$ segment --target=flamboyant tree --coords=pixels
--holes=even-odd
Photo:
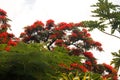
[[[90,52],[91,49],[95,49],[99,51],[103,51],[102,46],[101,48],[102,44],[101,43],[94,40],[93,40],[86,27],[89,27],[89,29],[92,29],[100,25],[99,29],[102,31],[104,31],[104,27],[105,27],[103,23],[106,18],[100,18],[103,22],[86,21],[77,23],[67,23],[63,22],[56,24],[55,24],[54,20],[48,20],[45,25],[42,21],[37,21],[35,22],[31,25],[24,28],[24,32],[22,33],[21,33],[20,37],[23,42],[28,43],[28,45],[31,43],[42,43],[46,44],[43,46],[46,47],[51,53],[55,51],[57,47],[61,47],[61,49],[64,48],[63,50],[67,50],[65,53],[72,57],[75,56],[79,57],[80,61],[81,62],[73,62],[69,65],[65,64],[64,61],[64,60],[59,64],[58,64],[61,70],[60,71],[60,72],[68,74],[68,75],[72,73],[74,75],[82,76],[83,73],[84,75],[85,76],[81,78],[81,77],[78,79],[95,79],[95,80],[100,78],[106,80],[106,79],[111,80],[117,80],[117,71],[111,66],[105,63],[101,64],[98,64],[97,61],[92,52]],[[8,29],[10,29],[10,25],[7,23],[9,20],[7,17],[6,13],[4,10],[0,9],[0,47],[1,51],[3,48],[1,46],[3,44],[7,45],[6,46],[5,45],[5,50],[10,51],[11,44],[13,46],[17,45],[16,44],[16,41],[14,35],[7,32]],[[100,76],[96,78],[96,77],[93,78],[94,75],[91,73],[95,73],[95,75],[97,75],[99,74]],[[37,50],[34,46],[31,46],[35,48],[32,50]],[[16,53],[20,51],[15,50],[15,54]],[[105,1],[104,0],[99,0],[99,1],[103,2]],[[31,49],[29,45],[27,49]],[[119,22],[119,18],[117,18],[118,23]],[[117,25],[118,28],[116,28],[117,30],[119,27],[119,25]],[[115,30],[112,30],[112,34],[114,31]],[[107,2],[107,0],[105,0],[106,4]],[[91,27],[91,25],[93,26],[95,27]],[[40,50],[39,49],[37,46],[38,50]],[[96,4],[99,5],[99,3]],[[101,8],[100,10],[102,10]],[[13,49],[15,49],[14,47]],[[24,50],[23,52],[25,52]],[[58,50],[57,52],[59,52]]]
[[[10,33],[7,32],[8,29],[10,29],[10,24],[9,26],[8,21],[9,21],[11,20],[7,18],[7,14],[4,10],[0,9],[0,43],[1,47],[0,45],[0,50],[6,49],[4,50],[9,51],[10,50],[10,46],[16,46],[17,43],[13,40],[15,40],[15,38],[14,34]],[[8,44],[6,46],[2,47],[2,44]]]
[[[83,72],[83,73],[91,71],[89,72],[92,72],[97,73],[102,75],[104,79],[106,78],[110,78],[114,80],[117,80],[117,73],[115,69],[111,66],[107,64],[103,63],[104,64],[98,64],[97,61],[92,52],[89,51],[94,48],[100,51],[103,51],[102,46],[101,48],[102,44],[101,43],[94,40],[92,38],[90,35],[82,22],[76,23],[67,23],[63,22],[56,24],[55,25],[54,20],[51,20],[51,19],[45,22],[47,23],[45,25],[43,22],[39,21],[34,22],[33,24],[24,28],[24,32],[21,33],[20,37],[23,42],[28,43],[44,43],[42,42],[46,43],[46,46],[48,50],[54,50],[54,47],[59,46],[59,47],[63,47],[68,50],[68,55],[73,56],[85,57],[83,62],[81,59],[79,63],[75,62],[71,63],[70,67],[63,63],[60,64],[60,68],[61,67],[65,69],[69,71],[67,72],[74,72],[74,70],[78,70],[78,72]],[[104,72],[108,72],[107,74]]]

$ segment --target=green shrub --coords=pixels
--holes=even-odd
[[[73,56],[68,56],[67,51],[63,48],[57,47],[54,51],[50,51],[44,48],[44,44],[40,44],[36,43],[32,44],[19,43],[16,47],[12,47],[10,52],[4,51],[0,51],[0,80],[58,80],[59,76],[60,69],[58,65],[61,63],[64,63],[69,65],[71,63],[77,61],[79,62],[80,58],[78,57]]]

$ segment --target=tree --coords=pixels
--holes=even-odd
[[[7,18],[7,14],[4,10],[0,9],[0,50],[3,50],[5,48],[6,51],[9,51],[10,50],[10,46],[16,46],[17,43],[13,40],[16,40],[15,36],[14,35],[14,34],[6,32],[8,31],[6,30],[10,29],[10,24],[9,26],[8,21],[9,21],[11,20]],[[3,44],[5,45],[2,45]]]
[[[96,28],[103,32],[112,36],[114,36],[118,38],[119,38],[119,36],[111,35],[116,31],[118,31],[120,34],[120,5],[115,5],[111,2],[108,2],[108,0],[97,0],[99,1],[95,4],[91,6],[97,8],[91,12],[94,13],[93,17],[97,17],[99,19],[95,21],[92,20],[88,21],[83,21],[85,26],[87,27],[91,30],[95,29]],[[106,28],[109,28],[107,27],[111,28],[111,33],[104,32]]]
[[[66,53],[70,56],[74,56],[83,57],[83,60],[80,60],[80,62],[74,62],[69,65],[69,66],[65,64],[64,63],[60,64],[61,69],[64,69],[60,72],[65,73],[66,71],[66,75],[67,74],[71,72],[75,75],[76,70],[77,70],[79,74],[89,72],[89,71],[95,73],[99,74],[103,76],[103,78],[108,78],[115,80],[117,80],[117,75],[116,71],[113,67],[109,65],[104,63],[102,64],[98,64],[95,57],[94,56],[92,52],[89,50],[94,48],[100,51],[103,51],[102,46],[101,48],[102,44],[101,43],[96,41],[92,39],[90,35],[82,22],[78,23],[67,23],[63,22],[56,24],[55,25],[54,20],[49,19],[51,20],[46,21],[46,24],[42,23],[42,21],[37,21],[35,22],[31,25],[24,28],[25,29],[24,32],[21,33],[20,37],[22,41],[29,44],[34,43],[43,43],[47,44],[43,47],[47,47],[48,50],[53,51],[54,51],[54,48],[58,46],[61,47],[63,47],[68,50],[68,53]],[[109,73],[107,74],[103,73],[106,71]],[[89,77],[89,79],[95,79],[91,77],[91,78]],[[71,46],[73,47],[70,47]]]

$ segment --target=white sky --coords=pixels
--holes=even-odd
[[[20,33],[24,31],[23,30],[22,28],[28,25],[31,25],[34,21],[39,20],[43,21],[44,22],[49,19],[52,19],[56,21],[56,23],[61,22],[79,22],[83,20],[87,20],[94,19],[91,16],[91,12],[92,8],[89,6],[96,3],[98,1],[96,0],[0,0],[0,8],[4,9],[7,13],[8,17],[9,18],[13,21],[11,22],[10,22],[12,30],[13,33],[17,35],[15,36],[19,36]],[[93,38],[98,41],[100,41],[103,45],[103,47],[105,51],[101,53],[99,52],[94,51],[95,53],[95,55],[100,63],[105,62],[109,64],[112,58],[111,54],[109,53],[117,51],[120,49],[120,44],[119,46],[120,41],[119,39],[106,35],[102,33],[97,30],[94,30],[92,33]],[[108,0],[115,3],[120,4],[120,1],[118,0]]]

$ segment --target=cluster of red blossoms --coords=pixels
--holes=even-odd
[[[12,40],[15,40],[15,36],[11,33],[9,33],[8,34],[7,29],[11,27],[9,26],[11,25],[7,24],[7,20],[8,20],[6,16],[6,14],[7,14],[4,10],[0,9],[0,44],[7,44],[5,48],[6,51],[10,51],[10,47],[12,46],[16,46],[17,44],[17,42]],[[0,50],[1,50],[1,49],[0,48]]]
[[[118,78],[116,68],[115,70],[112,66],[105,63],[103,63],[103,66],[107,69],[105,70],[111,74],[105,74],[103,77],[103,79],[106,79],[112,76],[112,80],[117,80]]]
[[[25,31],[21,33],[20,37],[24,42],[28,43],[32,41],[32,42],[49,41],[50,46],[54,47],[51,45],[54,44],[58,46],[62,46],[69,50],[70,54],[69,52],[70,55],[74,55],[78,56],[81,55],[81,54],[90,59],[90,58],[94,58],[93,54],[90,52],[85,52],[88,50],[92,48],[96,48],[97,50],[101,51],[103,50],[101,46],[103,45],[99,42],[95,41],[91,38],[90,32],[89,34],[88,31],[84,28],[84,24],[80,22],[78,23],[67,23],[63,22],[56,24],[55,25],[54,20],[51,19],[46,21],[46,25],[44,25],[42,21],[37,21],[35,22],[30,26],[25,27]],[[71,45],[72,45],[76,48],[69,49],[70,44]],[[81,28],[82,26],[82,30]]]
[[[101,78],[104,80],[106,80],[110,78],[113,80],[118,80],[117,73],[117,71],[111,66],[105,63],[97,65],[98,64],[93,64],[89,61],[87,61],[83,64],[79,63],[71,63],[69,68],[66,64],[62,63],[59,64],[59,65],[63,70],[63,72],[67,71],[71,72],[75,70],[76,72],[76,70],[81,73],[81,72],[85,73],[86,72],[90,72],[90,71],[94,72],[98,71],[99,74],[100,70],[98,69],[102,69],[101,72],[102,70]],[[109,72],[107,74],[103,72],[106,72],[104,71]]]

